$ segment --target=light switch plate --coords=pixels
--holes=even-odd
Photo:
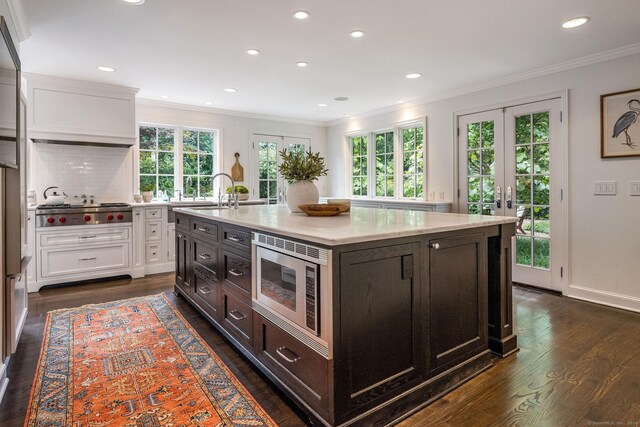
[[[594,195],[616,195],[616,181],[602,181],[600,182],[594,182]]]
[[[640,181],[635,181],[630,182],[630,195],[633,196],[640,196]]]

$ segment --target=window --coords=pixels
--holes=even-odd
[[[209,129],[197,129],[144,124],[139,127],[139,186],[142,191],[153,191],[157,197],[159,191],[167,195],[172,196],[176,190],[181,190],[185,195],[201,197],[212,197],[213,193],[211,177],[217,171],[217,131]]]
[[[426,190],[425,181],[425,149],[424,122],[403,123],[402,127],[349,137],[351,177],[351,195],[356,197],[413,198],[424,199]],[[367,174],[371,169],[374,174]]]
[[[352,168],[353,166],[352,183],[352,194],[355,196],[366,196],[368,185],[367,186],[368,175],[367,136],[359,136],[351,138]]]
[[[375,168],[376,191],[375,196],[380,197],[394,197],[394,132],[384,132],[375,135],[375,154],[376,170]]]
[[[215,131],[205,130],[185,129],[182,131],[183,187],[183,194],[188,195],[194,194],[200,197],[209,197],[213,196],[212,179],[214,172],[214,157],[213,152],[215,137]]]
[[[269,199],[271,203],[276,203],[278,185],[277,168],[278,143],[270,141],[259,141],[258,144],[259,168],[259,174],[258,178],[259,184],[259,198],[264,199]]]
[[[175,129],[166,127],[144,126],[140,126],[140,143],[139,162],[140,180],[139,184],[142,191],[152,191],[157,195],[157,190],[161,190],[166,194],[173,194],[174,190],[174,177]]]
[[[403,139],[401,143],[403,154],[402,160],[403,162],[403,197],[416,198],[422,198],[424,193],[424,143],[423,126],[415,127],[402,129],[401,135]]]

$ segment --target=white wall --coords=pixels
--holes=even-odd
[[[337,196],[344,195],[343,148],[344,134],[351,131],[381,127],[397,122],[427,116],[428,182],[428,193],[445,191],[447,200],[452,200],[454,149],[453,118],[455,112],[501,103],[508,105],[510,101],[569,89],[568,129],[569,133],[568,184],[567,189],[569,216],[569,275],[564,285],[566,295],[587,299],[640,311],[640,197],[629,197],[629,181],[640,181],[640,158],[612,159],[600,159],[600,127],[599,96],[603,94],[640,87],[640,54],[625,57],[465,95],[363,118],[353,117],[349,121],[332,126],[328,130],[328,164],[333,173],[329,182],[330,192]],[[593,180],[613,180],[618,182],[618,194],[614,196],[593,196]]]
[[[227,114],[218,110],[214,111],[204,108],[181,106],[174,104],[142,102],[137,103],[136,110],[136,118],[139,123],[149,123],[186,126],[219,129],[221,133],[222,149],[222,171],[230,174],[231,168],[235,161],[234,153],[238,152],[240,156],[240,162],[244,169],[244,180],[243,185],[247,186],[251,192],[255,175],[251,165],[251,144],[254,132],[275,135],[306,137],[311,139],[311,147],[314,152],[319,151],[323,156],[327,156],[326,127],[304,122],[290,122],[271,119],[267,117],[257,117]],[[321,178],[316,182],[322,196],[327,194],[326,178]]]

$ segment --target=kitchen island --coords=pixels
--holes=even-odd
[[[504,357],[517,350],[516,337],[513,333],[511,295],[511,239],[515,231],[515,218],[362,208],[352,208],[351,212],[337,217],[313,217],[290,213],[285,206],[246,206],[239,209],[176,209],[176,292],[188,300],[258,368],[301,407],[314,425],[385,425],[400,420],[491,366],[491,353]]]

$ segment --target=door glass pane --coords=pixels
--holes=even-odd
[[[262,295],[292,311],[296,311],[296,270],[283,266],[262,258],[260,263],[261,267],[261,276],[260,291]]]
[[[471,214],[476,212],[488,215],[492,215],[496,212],[493,204],[495,200],[495,144],[494,121],[491,120],[467,125],[467,164],[468,186],[468,202],[473,203],[482,201],[484,203],[480,206],[469,206],[468,210]]]
[[[468,213],[471,214],[480,214],[480,205],[476,204],[469,204],[468,207]]]
[[[467,158],[468,156],[468,175],[480,175],[480,150],[474,150],[472,151],[468,151]]]
[[[484,149],[481,151],[482,161],[482,175],[494,175],[495,171],[495,167],[494,150],[490,149]]]
[[[481,194],[480,187],[480,178],[474,177],[468,177],[468,201],[472,203],[475,202],[479,202]]]
[[[534,234],[538,237],[550,237],[550,210],[548,206],[545,207],[534,207],[533,212]]]
[[[516,139],[515,137],[516,144],[530,144],[531,140],[531,115],[523,115],[523,116],[516,117],[515,127],[516,126],[515,133]]]
[[[481,123],[481,130],[482,148],[494,148],[494,121],[486,121]]]
[[[467,125],[467,149],[476,149],[480,147],[480,123],[475,123]]]
[[[531,156],[530,154],[531,150],[529,145],[524,146],[517,146],[515,151],[516,155],[516,174],[529,174],[531,171],[530,167],[531,163]]]
[[[484,177],[482,181],[482,201],[485,203],[493,203],[495,200],[495,186],[494,181],[496,180],[492,177]]]
[[[550,243],[549,239],[543,238],[533,238],[533,266],[535,267],[548,269],[550,266],[550,262],[549,258],[550,254]]]
[[[535,205],[549,205],[549,176],[535,176],[534,179],[533,200]]]
[[[277,142],[262,141],[258,141],[258,182],[259,198],[268,199],[268,203],[277,203]]]
[[[516,238],[516,263],[521,265],[532,266],[531,252],[532,238],[530,237],[518,235]]]
[[[531,204],[531,176],[518,176],[516,179],[516,203],[519,204],[523,203],[526,204]]]
[[[526,234],[530,235],[532,231],[531,208],[527,206],[521,205],[517,207],[516,215],[518,219],[516,223],[516,233],[521,234]]]
[[[536,143],[541,142],[545,142],[549,141],[549,112],[543,112],[539,113],[533,114],[533,142]]]
[[[548,174],[550,171],[550,161],[549,144],[544,143],[542,144],[538,144],[533,146],[534,166],[534,173],[539,174]]]

